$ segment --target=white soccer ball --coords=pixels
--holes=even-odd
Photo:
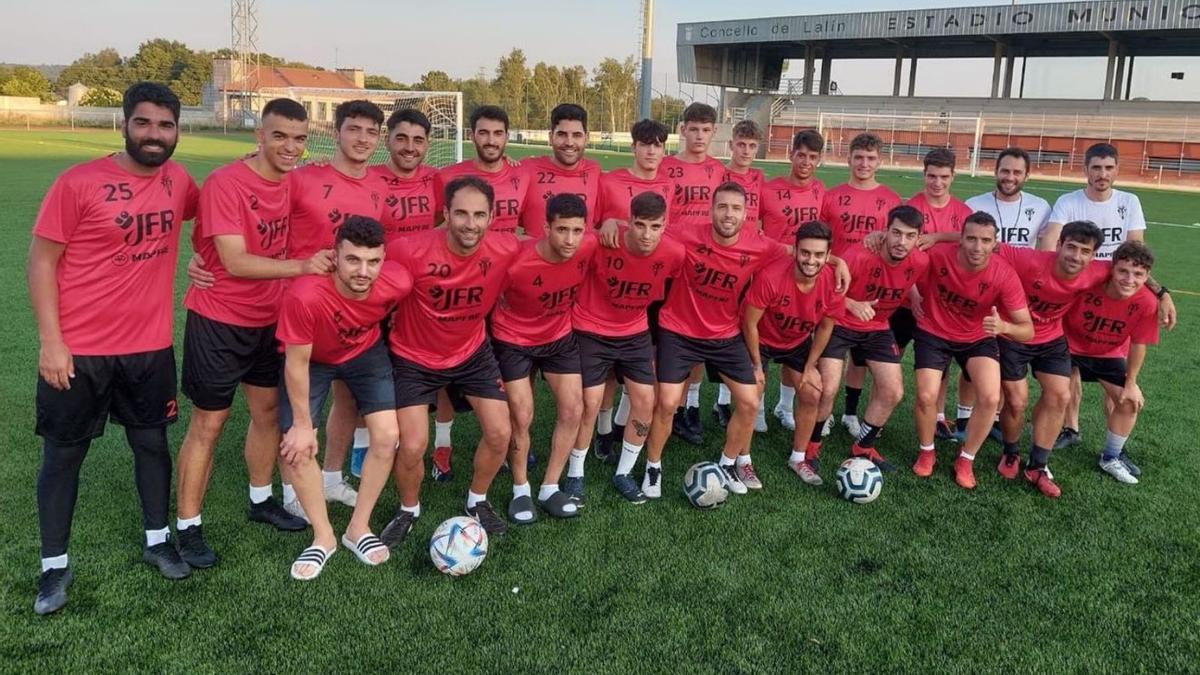
[[[436,568],[443,573],[453,576],[460,576],[470,573],[484,561],[488,548],[488,539],[486,531],[476,519],[464,516],[455,516],[441,523],[435,531],[430,542],[430,556]]]
[[[706,509],[716,508],[725,502],[729,494],[727,477],[723,469],[713,462],[701,462],[690,467],[684,477],[684,491],[690,503],[697,508]]]
[[[848,459],[839,466],[836,475],[838,493],[842,498],[855,503],[862,504],[874,501],[880,494],[883,483],[883,477],[877,466],[868,459],[858,457]]]

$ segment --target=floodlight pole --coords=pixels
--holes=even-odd
[[[652,53],[654,0],[643,0],[643,26],[640,95],[640,115],[643,120],[651,117],[652,86]]]

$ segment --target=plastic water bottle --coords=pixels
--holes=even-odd
[[[369,445],[369,434],[367,428],[357,428],[354,433],[354,437],[351,456],[351,474],[357,478],[361,478],[362,474],[362,469]]]

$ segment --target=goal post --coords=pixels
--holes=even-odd
[[[969,167],[970,175],[977,176],[983,135],[983,119],[977,116],[923,115],[872,113],[824,112],[819,113],[818,130],[825,140],[827,155],[846,157],[849,153],[849,144],[857,134],[868,132],[878,135],[883,142],[881,154],[885,164],[892,166],[920,165],[925,152],[938,147],[949,148],[955,151],[960,170]]]

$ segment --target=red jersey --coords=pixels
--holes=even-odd
[[[321,250],[333,248],[337,228],[351,215],[367,216],[380,221],[382,214],[384,192],[369,172],[362,178],[349,177],[329,164],[324,166],[310,165],[298,168],[287,176],[292,185],[292,217],[288,240],[288,257],[292,259],[308,259]]]
[[[198,195],[196,184],[180,164],[168,160],[151,176],[129,174],[110,156],[76,165],[59,176],[46,194],[32,232],[37,236],[66,246],[56,268],[59,319],[63,340],[75,355],[119,355],[160,350],[171,346],[173,339],[173,287],[183,222],[194,217]]]
[[[661,170],[654,179],[642,179],[635,176],[627,169],[619,169],[602,175],[600,181],[596,223],[600,224],[609,219],[615,219],[627,224],[631,220],[630,205],[633,198],[646,191],[659,193],[669,205],[672,198],[673,184]]]
[[[971,343],[987,338],[981,322],[990,315],[993,307],[1009,315],[1027,307],[1024,291],[1013,269],[1003,260],[994,255],[983,270],[975,272],[969,271],[958,262],[959,244],[945,243],[930,248],[927,252],[930,262],[924,283],[920,285],[923,314],[918,320],[918,328],[948,341],[962,343]]]
[[[869,321],[862,321],[848,311],[838,321],[839,325],[854,331],[867,332],[890,330],[889,319],[896,309],[907,304],[908,293],[915,284],[925,278],[928,270],[929,259],[925,252],[915,248],[901,261],[893,265],[880,254],[869,251],[860,244],[854,244],[844,252],[843,259],[848,266],[852,281],[845,297],[862,302],[876,301],[874,318]]]
[[[785,177],[780,177],[767,182],[762,186],[760,206],[760,214],[763,233],[770,238],[790,246],[795,245],[795,234],[801,224],[820,219],[821,208],[826,194],[825,184],[813,177],[805,187],[798,186]]]
[[[529,182],[528,194],[523,204],[520,221],[526,235],[537,240],[545,234],[546,216],[546,202],[555,195],[561,193],[575,193],[586,202],[589,225],[596,222],[598,197],[602,169],[597,161],[583,158],[571,169],[560,167],[549,155],[522,160],[520,169],[527,174]]]
[[[518,227],[521,211],[526,198],[530,176],[520,167],[513,167],[504,160],[502,168],[499,172],[492,173],[481,170],[474,160],[465,160],[456,164],[442,168],[436,175],[435,184],[436,211],[442,211],[445,207],[444,198],[445,186],[458,177],[472,175],[482,178],[494,189],[494,218],[488,232],[516,234]]]
[[[572,326],[576,330],[606,337],[629,337],[648,330],[647,309],[650,304],[663,298],[667,280],[677,276],[682,266],[685,254],[682,244],[664,237],[654,251],[644,256],[631,252],[625,245],[626,228],[622,228],[618,240],[618,248],[599,247],[593,254],[589,269],[572,312]]]
[[[289,285],[282,302],[276,336],[283,345],[312,345],[311,360],[317,363],[336,365],[345,363],[359,356],[379,342],[381,335],[380,323],[412,289],[412,276],[406,268],[392,261],[384,261],[379,276],[364,299],[349,299],[338,290],[333,276],[305,276],[294,281]]]
[[[868,190],[856,188],[848,183],[829,190],[825,195],[819,220],[829,225],[833,232],[832,253],[839,256],[852,244],[861,242],[868,233],[886,230],[888,212],[902,203],[899,195],[886,185],[880,185]]]
[[[1112,265],[1107,261],[1093,261],[1073,280],[1060,279],[1055,275],[1057,252],[1015,247],[1001,243],[995,252],[1014,269],[1024,290],[1035,329],[1034,337],[1027,343],[1036,345],[1050,342],[1063,336],[1062,318],[1080,292],[1106,281]]]
[[[663,159],[658,170],[659,174],[672,181],[673,196],[668,205],[668,231],[677,234],[683,231],[701,232],[711,228],[711,206],[714,192],[724,179],[726,169],[719,160],[708,156],[700,163],[688,163],[677,156],[670,156]]]
[[[547,344],[566,336],[571,330],[571,310],[587,272],[589,262],[599,243],[597,236],[586,236],[574,256],[569,260],[557,263],[547,261],[537,250],[538,239],[522,241],[520,251],[507,270],[506,285],[492,316],[492,335],[498,340],[511,344],[530,347]]]
[[[844,311],[844,299],[836,290],[836,271],[828,265],[818,273],[814,286],[809,292],[802,292],[797,283],[795,261],[789,257],[775,260],[756,274],[746,296],[746,303],[765,311],[758,324],[760,344],[776,349],[790,350],[799,346],[809,338],[825,316],[840,319]]]
[[[1069,309],[1063,320],[1070,352],[1075,355],[1099,358],[1127,358],[1131,344],[1159,344],[1158,300],[1148,288],[1144,287],[1128,299],[1117,299],[1108,295],[1105,281],[1081,293]]]
[[[711,226],[700,232],[690,232],[676,237],[685,247],[684,266],[669,295],[660,314],[660,327],[691,338],[709,340],[730,338],[739,334],[739,300],[754,274],[774,260],[787,255],[785,247],[751,229],[742,230],[737,242],[728,246],[715,242]]]
[[[389,340],[392,353],[431,369],[451,368],[465,362],[486,340],[485,319],[492,309],[504,285],[506,273],[519,249],[518,239],[512,234],[488,232],[474,253],[461,257],[450,250],[446,231],[436,229],[407,238],[394,240],[388,244],[386,256],[408,268],[413,278],[413,292],[397,307]]]
[[[398,177],[388,165],[372,165],[368,170],[368,175],[376,189],[384,196],[380,221],[384,228],[387,242],[396,237],[406,236],[434,228],[437,214],[434,187],[437,168],[426,165],[419,166],[411,178]]]
[[[966,218],[975,211],[961,200],[952,196],[947,204],[938,208],[930,205],[923,191],[908,199],[907,205],[915,207],[922,213],[924,220],[922,234],[932,234],[946,232],[961,233]]]
[[[285,279],[252,279],[236,277],[228,273],[220,259],[213,237],[228,235],[244,237],[247,254],[283,260],[287,258],[293,185],[290,180],[272,181],[262,177],[244,161],[237,161],[218,169],[208,176],[200,193],[200,203],[192,238],[194,249],[215,279],[212,287],[206,289],[190,286],[185,297],[186,308],[215,321],[245,327],[267,327],[277,321],[279,307],[286,284]]]
[[[751,168],[745,173],[737,173],[727,167],[723,180],[735,182],[742,186],[746,191],[746,214],[745,223],[755,227],[759,227],[761,196],[765,179],[763,172],[759,169]]]

